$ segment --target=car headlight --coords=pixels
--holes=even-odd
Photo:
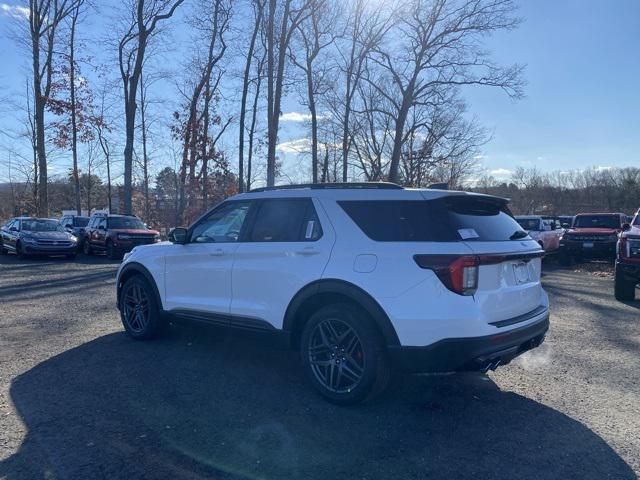
[[[36,239],[32,237],[28,236],[24,236],[23,238],[22,236],[22,241],[24,241],[26,243],[35,243],[36,241]]]
[[[159,234],[155,234],[154,237],[154,242],[160,242],[161,240],[161,238]]]
[[[118,239],[121,240],[128,240],[132,238],[131,235],[127,234],[118,234]]]
[[[76,236],[72,235],[69,235],[69,240],[73,243],[77,243],[78,240]]]

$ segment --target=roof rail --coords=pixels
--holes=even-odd
[[[393,189],[395,190],[404,188],[400,185],[389,182],[337,182],[333,183],[318,183],[302,184],[282,185],[270,187],[263,187],[252,189],[248,193],[262,192],[276,190],[301,189]]]

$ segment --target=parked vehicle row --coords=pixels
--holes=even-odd
[[[90,217],[66,215],[59,220],[47,218],[23,217],[13,218],[0,229],[0,254],[15,253],[23,258],[33,255],[64,256],[74,259],[78,251],[83,251],[85,255],[91,255],[97,252],[104,252],[111,259],[118,259],[138,245],[160,242],[160,233],[151,229],[137,216],[96,213]]]

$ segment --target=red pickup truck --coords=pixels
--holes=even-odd
[[[616,246],[618,239],[618,235],[622,230],[623,225],[628,219],[627,215],[620,213],[586,213],[576,215],[571,226],[560,239],[560,257],[564,264],[570,264],[572,260],[580,260],[584,258],[614,258],[616,253]]]
[[[626,301],[634,300],[636,287],[640,282],[640,209],[630,224],[625,224],[618,240],[615,267],[615,283],[614,288],[615,298],[619,300]]]

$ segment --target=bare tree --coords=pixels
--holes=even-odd
[[[388,37],[386,43],[376,46],[370,58],[372,66],[367,75],[368,83],[387,99],[391,109],[382,113],[392,117],[394,125],[394,140],[388,175],[389,181],[400,182],[400,162],[404,145],[417,126],[407,129],[407,120],[412,109],[417,106],[433,106],[448,101],[452,96],[451,90],[460,85],[486,85],[500,88],[514,99],[522,95],[522,66],[516,64],[508,67],[500,67],[490,60],[486,51],[482,49],[481,38],[498,30],[511,29],[519,24],[519,19],[514,16],[515,6],[512,0],[436,0],[429,2],[422,0],[407,0],[398,16],[399,22],[394,34]]]
[[[48,180],[45,129],[45,110],[52,86],[53,62],[59,27],[63,21],[76,8],[77,0],[28,0],[29,38],[32,64],[33,84],[33,120],[35,132],[36,150],[38,161],[38,178],[37,213],[41,216],[48,216],[49,208],[47,184]]]
[[[185,0],[125,0],[125,4],[128,14],[125,25],[125,30],[118,42],[118,54],[120,74],[122,82],[124,95],[126,141],[124,151],[124,213],[132,213],[132,177],[133,155],[136,125],[136,114],[139,83],[143,68],[146,50],[152,37],[157,31],[159,23],[171,18],[178,8]]]
[[[342,36],[342,43],[337,50],[341,57],[340,62],[344,77],[344,84],[339,87],[343,88],[334,102],[336,106],[333,112],[340,123],[342,133],[341,137],[342,177],[343,182],[348,181],[348,160],[352,144],[353,132],[352,114],[355,100],[363,75],[367,59],[372,50],[377,47],[393,25],[396,17],[390,12],[378,5],[376,10],[367,6],[366,0],[355,0],[348,15],[345,30]],[[348,52],[345,56],[342,51]]]
[[[257,41],[262,25],[263,14],[265,6],[265,0],[252,0],[253,13],[254,13],[253,27],[248,49],[246,56],[243,77],[242,95],[241,100],[239,122],[239,130],[238,153],[239,159],[238,170],[239,192],[243,192],[245,183],[244,176],[244,162],[245,130],[246,106],[250,83],[250,78],[251,68]]]
[[[177,111],[175,115],[178,124],[174,129],[174,133],[182,143],[182,160],[179,175],[179,223],[183,222],[183,214],[190,205],[190,198],[197,192],[198,182],[201,188],[206,188],[207,184],[198,181],[198,177],[208,176],[207,167],[198,174],[197,163],[211,152],[209,141],[209,131],[212,120],[210,114],[210,106],[213,96],[217,94],[222,75],[221,70],[217,70],[214,77],[214,69],[218,69],[227,49],[226,35],[231,21],[231,0],[200,0],[195,15],[190,21],[195,31],[196,38],[194,42],[195,50],[191,59],[186,88],[182,93],[186,100],[186,116]],[[220,124],[221,118],[214,118],[213,122]],[[229,118],[224,127],[223,132],[230,121]],[[206,16],[201,15],[203,11],[208,12]],[[209,164],[205,161],[205,168]]]
[[[318,126],[317,97],[325,94],[328,89],[327,78],[330,74],[332,69],[328,62],[322,62],[321,66],[316,65],[319,55],[335,41],[335,25],[339,12],[335,4],[330,4],[328,0],[316,0],[311,6],[309,15],[298,25],[297,30],[299,34],[300,45],[293,44],[290,55],[294,64],[301,69],[305,76],[306,92],[306,101],[311,117],[311,134],[312,182],[317,184],[319,167],[318,152]],[[299,59],[297,54],[297,50],[302,50],[304,55]]]
[[[284,82],[285,68],[289,45],[293,34],[300,24],[309,14],[310,6],[313,0],[269,0],[266,15],[267,71],[267,121],[268,137],[267,160],[267,186],[274,186],[276,176],[276,150]]]

